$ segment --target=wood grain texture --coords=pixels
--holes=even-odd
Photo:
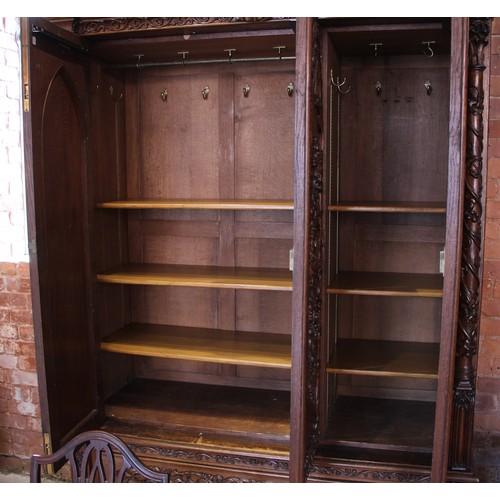
[[[326,369],[328,373],[351,374],[390,377],[430,378],[437,379],[438,373],[438,363],[439,345],[434,343],[403,342],[393,341],[346,339],[340,339],[335,347],[333,356],[330,366]]]
[[[395,296],[436,297],[442,297],[442,287],[443,279],[441,275],[427,274],[395,273],[361,272],[340,272],[333,281],[327,291],[332,294],[366,295]]]
[[[101,349],[105,351],[136,355],[231,364],[289,369],[291,365],[291,357],[290,336],[279,334],[252,332],[241,332],[201,328],[194,328],[166,325],[132,324],[108,336],[101,341]]]
[[[200,210],[293,210],[293,201],[277,200],[245,200],[211,199],[135,199],[133,200],[117,200],[97,203],[95,207],[104,208],[127,209],[177,209]]]
[[[130,264],[119,267],[115,270],[97,274],[97,281],[104,283],[115,283],[135,285],[151,285],[220,288],[292,291],[292,273],[286,269],[236,268],[209,266],[200,266],[149,264]]]
[[[329,205],[328,210],[334,212],[354,212],[407,213],[446,213],[446,207],[444,203],[420,202],[381,202],[369,201],[365,202],[361,201],[356,203],[352,202],[340,202]]]

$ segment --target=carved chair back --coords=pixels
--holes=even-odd
[[[109,433],[102,431],[87,431],[75,437],[53,454],[45,456],[33,455],[31,459],[30,482],[35,483],[41,483],[41,466],[67,461],[70,467],[71,479],[72,483],[152,482],[165,483],[169,482],[169,475],[153,471],[144,465],[127,446],[121,439]]]

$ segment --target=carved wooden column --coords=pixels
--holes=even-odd
[[[471,467],[473,422],[476,389],[475,384],[478,335],[478,325],[480,310],[480,280],[483,209],[482,205],[483,133],[484,88],[483,83],[485,48],[488,44],[490,29],[490,20],[483,18],[470,20],[469,37],[469,55],[467,105],[466,160],[464,206],[461,282],[455,368],[455,373],[449,466],[451,470],[469,472]]]
[[[308,434],[308,441],[306,445],[305,472],[306,478],[310,471],[319,436],[319,388],[320,366],[320,345],[321,333],[323,274],[322,269],[324,244],[323,235],[323,173],[324,153],[322,129],[323,118],[322,109],[323,109],[319,27],[317,21],[313,25],[312,78],[312,102],[313,106],[311,120],[310,173],[309,182],[310,186],[309,199],[309,251],[307,265],[307,347],[306,367],[307,407],[309,429]]]

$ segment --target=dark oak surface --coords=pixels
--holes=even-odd
[[[290,409],[290,392],[280,391],[227,387],[202,384],[148,380],[136,380],[112,397],[106,403],[106,416],[130,422],[152,424],[164,429],[171,429],[175,432],[180,431],[191,434],[193,440],[202,437],[204,433],[218,435],[220,440],[224,440],[226,436],[270,446],[273,442],[288,443],[290,435],[289,413]]]
[[[333,409],[323,441],[332,444],[357,447],[365,447],[373,449],[427,452],[432,451],[432,446],[435,404],[430,402],[410,401],[385,399],[340,397]]]

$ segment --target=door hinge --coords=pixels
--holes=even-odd
[[[441,274],[444,274],[445,258],[445,251],[444,248],[441,252],[440,250],[439,259],[439,269]]]
[[[23,111],[27,113],[30,112],[30,83],[29,78],[30,74],[29,69],[29,59],[30,45],[29,41],[30,35],[29,22],[26,17],[20,22],[22,23],[21,30],[22,59],[22,83],[23,105]]]
[[[23,86],[23,108],[24,112],[29,112],[30,110],[30,100],[29,87],[29,83],[24,83]]]
[[[43,443],[44,451],[45,455],[49,455],[52,454],[52,447],[50,435],[49,433],[43,433]],[[50,476],[54,474],[54,468],[53,464],[48,464],[47,467],[47,472]]]

